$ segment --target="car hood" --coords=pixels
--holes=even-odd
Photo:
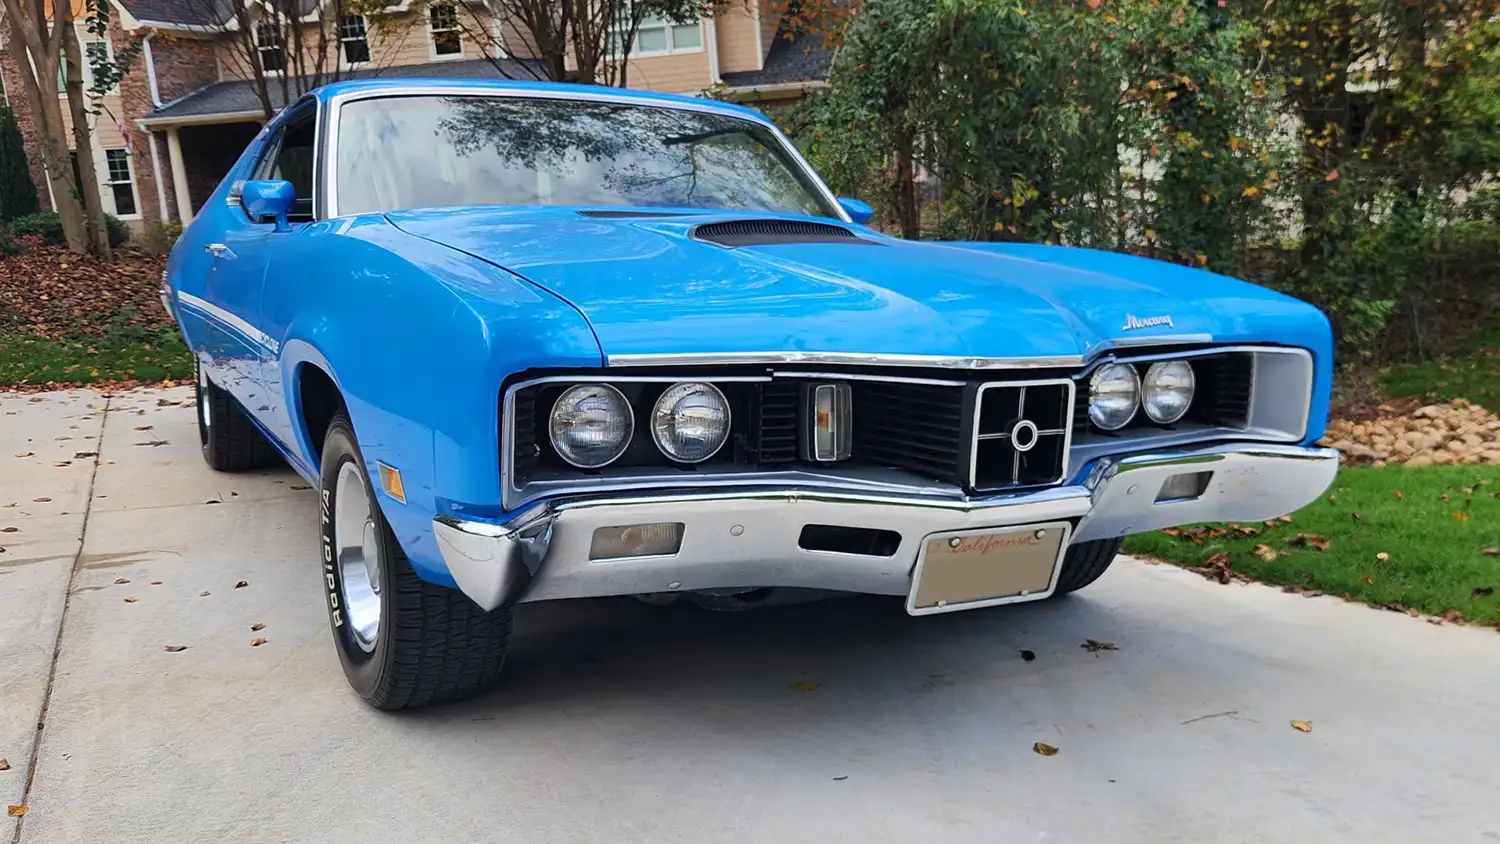
[[[589,320],[606,356],[673,353],[805,352],[1000,357],[1081,356],[1127,334],[1132,343],[1149,343],[1152,336],[1200,335],[1205,340],[1269,339],[1264,333],[1295,313],[1316,312],[1308,306],[1251,285],[1201,271],[1110,253],[1015,244],[910,242],[883,236],[849,225],[863,240],[844,242],[790,242],[730,248],[693,239],[692,229],[702,223],[746,219],[746,214],[593,218],[564,208],[404,211],[386,216],[398,228],[498,265],[572,304]]]

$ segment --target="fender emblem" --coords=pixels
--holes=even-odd
[[[1131,314],[1127,314],[1125,323],[1121,330],[1126,331],[1159,326],[1174,327],[1171,315],[1162,315],[1143,318],[1139,318]]]

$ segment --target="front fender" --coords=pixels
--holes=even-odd
[[[377,216],[319,224],[324,230],[298,232],[272,264],[263,309],[272,324],[285,324],[277,372],[287,413],[286,441],[315,469],[318,448],[301,423],[301,375],[307,365],[321,368],[340,389],[371,477],[377,478],[376,461],[400,470],[406,502],[381,494],[376,498],[417,572],[432,581],[452,583],[432,540],[431,521],[436,514],[483,518],[500,516],[499,441],[500,388],[510,373],[541,366],[600,367],[600,350],[585,320],[570,306],[500,269],[444,247],[398,232]]]

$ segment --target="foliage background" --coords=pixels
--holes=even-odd
[[[1024,240],[1126,250],[1199,266],[1276,287],[1322,307],[1332,319],[1345,359],[1397,360],[1429,355],[1500,314],[1500,194],[1491,177],[1500,161],[1500,0],[867,0],[825,34],[842,42],[826,93],[775,115],[838,192],[866,197],[877,206],[882,227],[907,237]],[[817,4],[804,3],[806,18],[815,21]]]

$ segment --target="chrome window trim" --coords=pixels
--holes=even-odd
[[[1054,486],[1067,482],[1071,459],[1072,423],[1077,391],[1074,379],[1067,378],[1020,381],[992,381],[981,384],[976,393],[970,443],[970,458],[966,485],[980,494],[976,482],[978,445],[981,440],[993,437],[980,434],[984,392],[995,387],[1018,387],[1023,390],[1018,405],[1024,417],[1026,387],[1064,385],[1068,391],[1062,431],[1064,437],[1062,462],[1057,479],[1039,486]],[[1009,487],[987,490],[984,494],[993,494],[1020,487],[1014,483]],[[1037,435],[1049,435],[1059,433],[1057,429],[1037,430]]]
[[[666,353],[641,353],[609,355],[606,362],[609,367],[656,366],[812,364],[836,364],[968,370],[999,370],[1083,367],[1087,362],[1083,356],[995,357],[795,351],[761,351],[755,352]]]
[[[489,88],[462,88],[427,85],[412,85],[348,92],[327,99],[327,130],[324,142],[318,146],[327,152],[322,169],[323,181],[326,186],[323,219],[340,217],[337,199],[337,148],[341,109],[346,104],[363,100],[421,96],[569,100],[652,107],[729,116],[768,129],[792,162],[813,185],[818,195],[843,223],[853,225],[853,221],[833,193],[783,132],[769,119],[736,111],[706,100],[702,105],[651,96],[610,94],[605,90],[546,90],[499,87]],[[320,164],[315,156],[315,171]]]

